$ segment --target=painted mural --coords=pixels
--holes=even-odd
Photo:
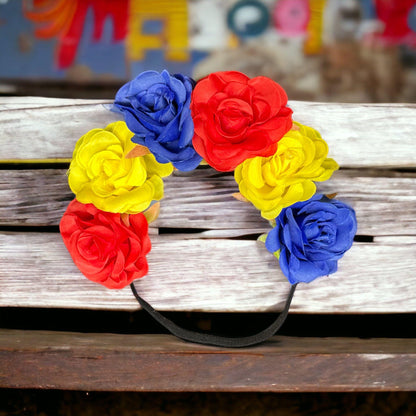
[[[237,69],[251,76],[261,74],[274,78],[284,86],[291,97],[303,99],[336,99],[346,101],[416,101],[416,0],[144,0],[0,0],[0,78],[7,81],[11,79],[87,81],[101,82],[118,80],[123,81],[146,69],[167,69],[172,72],[181,72],[199,79],[212,71]]]

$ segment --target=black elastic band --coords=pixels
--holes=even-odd
[[[191,342],[222,347],[236,348],[241,347],[247,347],[261,343],[273,336],[280,328],[286,319],[297,284],[292,285],[283,310],[278,316],[274,322],[265,329],[251,336],[239,337],[226,337],[203,333],[182,328],[155,310],[152,306],[139,296],[133,283],[130,286],[135,297],[144,310],[145,310],[159,323],[167,329],[171,333],[179,338]]]

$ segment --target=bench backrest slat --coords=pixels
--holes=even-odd
[[[416,105],[408,104],[345,104],[296,102],[289,103],[294,111],[294,120],[318,129],[329,145],[331,154],[343,167],[379,167],[416,166],[416,153],[413,139],[416,128]],[[110,102],[99,100],[77,100],[29,97],[12,100],[8,97],[0,98],[0,123],[2,130],[0,160],[65,159],[71,158],[76,140],[92,128],[103,127],[113,121],[120,119],[119,115],[108,110]]]

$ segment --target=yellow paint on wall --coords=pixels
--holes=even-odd
[[[189,60],[188,42],[188,13],[186,0],[130,0],[129,21],[129,25],[126,45],[127,49],[128,58],[132,60],[143,60],[147,49],[161,49],[165,50],[165,56],[166,60],[175,61],[185,61]],[[149,20],[162,20],[163,29],[160,34],[143,34],[143,24]]]
[[[240,42],[238,36],[233,33],[231,33],[228,40],[228,47],[231,48],[237,48],[240,44]]]
[[[326,2],[326,0],[309,0],[310,14],[310,19],[307,28],[307,36],[304,45],[304,50],[305,54],[311,55],[320,53],[322,48],[322,41],[323,19],[323,14]]]

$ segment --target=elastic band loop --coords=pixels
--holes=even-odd
[[[290,306],[297,284],[292,285],[283,310],[278,316],[274,322],[265,329],[253,335],[241,337],[226,337],[189,330],[180,327],[157,311],[148,303],[144,299],[139,296],[133,283],[129,284],[135,297],[144,310],[148,312],[153,318],[175,336],[184,340],[197,343],[221,347],[236,348],[252,346],[264,342],[275,334],[283,324],[288,314]]]

